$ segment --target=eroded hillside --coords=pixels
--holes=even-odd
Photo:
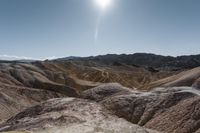
[[[81,130],[83,133],[98,132],[108,133],[112,132],[117,133],[123,132],[128,133],[131,131],[136,133],[141,132],[156,132],[155,130],[163,132],[187,133],[200,132],[199,116],[200,74],[199,56],[167,57],[152,55],[135,54],[133,55],[110,55],[94,57],[69,59],[61,59],[52,61],[20,62],[13,62],[1,61],[0,66],[0,131],[6,131],[39,132],[48,132],[53,133],[56,131],[63,133],[67,130],[71,133],[75,133]]]

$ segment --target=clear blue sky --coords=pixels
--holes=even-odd
[[[200,0],[113,0],[112,6],[102,15],[99,30],[98,38],[95,43],[94,37],[97,20],[101,11],[95,4],[94,0],[0,0],[0,58],[6,58],[9,56],[13,56],[37,58],[74,56],[86,56],[113,53],[119,54],[123,53],[148,52],[157,54],[168,55],[199,54],[200,52]]]

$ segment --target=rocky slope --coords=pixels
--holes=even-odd
[[[95,133],[134,133],[156,133],[156,131],[146,129],[130,123],[121,118],[112,115],[105,109],[100,105],[96,103],[87,100],[72,98],[65,98],[61,99],[54,99],[29,108],[22,112],[11,118],[5,123],[0,126],[0,131],[14,131],[12,130],[21,131],[31,131],[40,133],[41,132],[56,133],[54,132],[67,133]]]
[[[49,99],[67,96],[78,96],[78,95],[75,90],[69,87],[59,84],[48,79],[38,68],[28,64],[23,64],[4,63],[0,64],[0,123],[5,120],[21,111],[26,108],[47,100]]]
[[[159,88],[149,91],[144,92],[127,88],[115,83],[103,85],[82,92],[81,97],[84,99],[72,98],[63,98],[53,99],[31,107],[12,117],[0,125],[0,131],[29,131],[41,133],[44,132],[48,132],[53,133],[57,131],[65,133],[66,129],[70,133],[80,132],[83,133],[100,133],[98,132],[107,133],[113,132],[116,133],[122,133],[152,132],[156,132],[155,130],[162,132],[173,133],[199,133],[200,129],[200,125],[199,121],[200,115],[199,111],[200,105],[200,91],[191,87],[181,87]]]
[[[103,105],[109,110],[118,116],[122,117],[131,122],[135,124],[159,131],[170,133],[191,133],[200,131],[200,125],[199,121],[200,115],[199,111],[200,105],[200,91],[194,88],[188,87],[182,87],[162,88],[158,88],[150,92],[145,92],[133,91],[116,84],[108,84],[110,85],[97,87],[83,92],[82,95],[83,98],[90,99],[98,102]]]
[[[190,86],[195,88],[200,89],[200,67],[199,67],[186,71],[184,71],[178,74],[161,79],[153,82],[147,85],[149,86],[145,88],[154,88],[160,86],[166,87],[183,86]]]
[[[18,86],[14,86],[0,83],[0,123],[5,120],[14,115],[18,113],[24,109],[28,107],[32,106],[46,100],[53,98],[60,97],[64,97],[64,95],[59,93],[49,91],[45,90],[42,90]]]

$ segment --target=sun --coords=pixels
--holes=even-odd
[[[95,0],[97,5],[102,9],[104,9],[108,8],[111,4],[112,0]]]

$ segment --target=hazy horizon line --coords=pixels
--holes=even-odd
[[[177,56],[171,55],[159,54],[148,52],[137,52],[133,53],[115,53],[99,54],[95,55],[81,56],[63,56],[57,57],[59,56],[52,56],[48,57],[38,58],[23,56],[12,55],[4,54],[0,54],[0,60],[14,61],[17,60],[34,60],[38,61],[36,60],[40,61],[49,60],[60,59],[70,57],[81,57],[79,58],[90,57],[100,56],[107,55],[125,55],[140,54],[151,54],[163,56],[177,57],[182,56],[198,55],[200,54],[200,53],[194,54],[189,54],[175,55]]]

